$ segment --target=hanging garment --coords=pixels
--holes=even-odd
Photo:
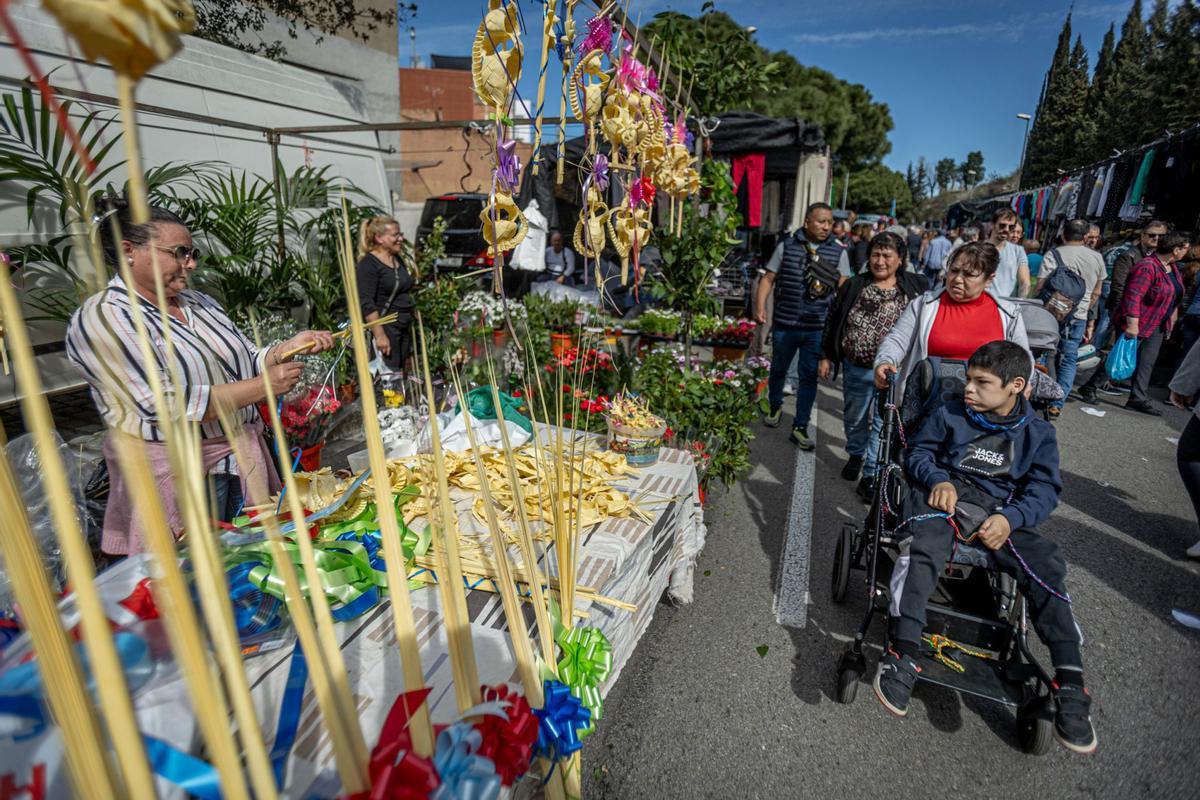
[[[750,153],[736,156],[732,160],[732,176],[735,192],[739,190],[744,176],[747,182],[747,211],[746,218],[748,227],[760,227],[762,223],[762,198],[765,173],[765,153]]]
[[[1137,156],[1128,155],[1118,160],[1115,165],[1113,180],[1109,190],[1101,216],[1105,220],[1115,220],[1119,218],[1121,209],[1128,195],[1137,166]]]
[[[1108,195],[1110,194],[1115,172],[1115,162],[1109,164],[1105,174],[1103,186],[1095,208],[1092,212],[1092,216],[1102,216],[1104,208],[1106,207]]]
[[[1153,164],[1156,152],[1155,148],[1151,148],[1145,153],[1135,179],[1131,190],[1130,203],[1141,207],[1146,186],[1147,178]]]
[[[1102,198],[1105,179],[1108,172],[1107,168],[1101,167],[1096,172],[1093,177],[1093,183],[1084,214],[1088,217],[1093,217],[1097,216]]]

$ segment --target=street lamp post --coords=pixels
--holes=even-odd
[[[1017,119],[1024,121],[1025,125],[1020,161],[1018,166],[1017,179],[1017,188],[1021,188],[1021,181],[1023,177],[1023,171],[1031,119],[1031,115],[1027,113],[1018,113],[1016,116]]]

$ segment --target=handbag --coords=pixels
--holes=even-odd
[[[1129,380],[1133,376],[1137,363],[1137,352],[1140,340],[1127,334],[1122,334],[1110,352],[1106,364],[1106,370],[1110,378],[1115,381]]]

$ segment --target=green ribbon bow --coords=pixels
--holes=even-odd
[[[612,645],[604,634],[596,627],[579,627],[568,629],[561,623],[561,612],[555,600],[549,599],[549,609],[554,631],[554,637],[563,655],[558,662],[558,679],[569,687],[572,694],[592,713],[588,727],[579,733],[582,738],[595,730],[597,721],[602,718],[603,702],[599,687],[613,671],[613,654]]]

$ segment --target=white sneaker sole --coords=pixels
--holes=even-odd
[[[908,714],[908,709],[900,709],[890,703],[883,694],[880,688],[880,674],[878,670],[873,683],[874,694],[880,702],[889,712],[898,717],[904,718]]]
[[[1053,729],[1053,734],[1056,741],[1065,748],[1075,753],[1083,755],[1090,755],[1096,751],[1098,743],[1098,738],[1093,730],[1093,740],[1087,745],[1079,745],[1071,743],[1061,737],[1056,726]]]

